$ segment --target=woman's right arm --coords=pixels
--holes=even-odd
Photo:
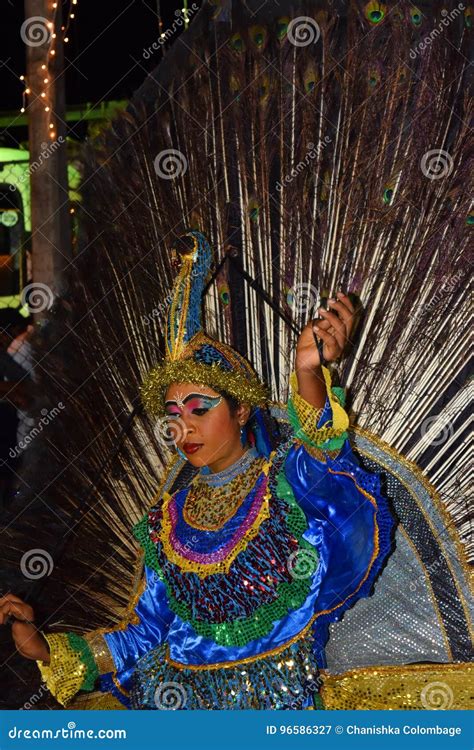
[[[12,634],[17,650],[27,658],[36,660],[43,679],[51,693],[62,705],[66,705],[78,691],[92,691],[100,675],[110,675],[116,687],[125,694],[137,660],[143,655],[166,639],[170,623],[174,616],[167,606],[165,587],[154,572],[145,566],[145,573],[140,586],[129,606],[126,617],[114,628],[94,630],[81,636],[72,632],[45,634],[36,629],[33,608],[12,594],[0,598],[0,624],[4,624],[9,617],[13,617]]]

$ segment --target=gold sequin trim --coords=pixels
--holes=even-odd
[[[322,450],[311,445],[299,439],[295,439],[293,443],[297,446],[304,446],[305,450],[312,456],[318,460],[323,463],[327,463],[327,457],[334,459],[339,455],[340,451],[339,449],[322,451]]]
[[[47,686],[52,695],[60,702],[64,707],[80,689],[84,681],[87,669],[79,653],[72,649],[66,634],[62,633],[50,634],[42,633],[50,648],[50,662],[46,665],[42,660],[37,662],[43,681]]]
[[[298,417],[299,422],[304,433],[315,443],[321,444],[332,438],[342,435],[349,428],[349,418],[345,410],[340,404],[331,389],[331,376],[327,367],[323,366],[321,367],[326,386],[327,394],[332,410],[332,424],[326,428],[325,426],[318,428],[317,424],[325,407],[317,409],[302,397],[299,392],[298,379],[295,370],[291,373],[289,381],[292,402]]]
[[[104,693],[95,691],[96,692],[79,695],[74,698],[68,706],[68,710],[127,710],[125,706],[113,695],[110,693]]]
[[[246,471],[220,487],[215,487],[208,485],[197,477],[192,482],[183,507],[183,518],[188,525],[199,530],[216,531],[223,527],[235,514],[253,487],[264,470],[266,462],[265,458],[255,459]]]
[[[263,498],[261,507],[254,521],[242,538],[229,553],[225,559],[219,562],[206,564],[202,563],[198,563],[183,557],[173,548],[169,539],[172,527],[168,511],[168,505],[173,497],[165,493],[163,496],[163,510],[162,527],[159,534],[162,545],[167,558],[173,563],[177,565],[184,571],[196,573],[201,579],[215,573],[228,573],[231,565],[235,559],[248,545],[251,540],[256,537],[262,522],[270,517],[270,512],[269,501],[271,497],[271,490],[268,486]],[[267,474],[269,467],[265,467]]]
[[[169,656],[169,646],[167,646],[165,657],[166,662],[170,665],[181,670],[187,669],[192,670],[212,670],[230,668],[240,665],[251,663],[270,656],[279,654],[293,644],[309,635],[310,624],[308,624],[297,634],[292,638],[281,645],[270,650],[257,654],[253,656],[235,660],[216,663],[199,665],[187,664],[175,661]]]
[[[174,382],[179,383],[188,382],[207,386],[218,390],[224,390],[241,402],[256,406],[266,406],[269,399],[269,393],[267,388],[259,379],[245,359],[229,346],[211,338],[202,332],[198,332],[185,348],[179,358],[171,360],[165,359],[147,374],[140,389],[141,397],[147,411],[154,416],[165,415],[164,398],[167,386]],[[223,353],[231,363],[234,369],[224,370],[218,363],[208,364],[197,362],[192,357],[194,351],[200,348],[204,344],[210,344]]]
[[[452,664],[415,664],[371,667],[354,669],[339,675],[330,674],[325,670],[321,670],[321,676],[325,679],[320,693],[327,710],[353,710],[364,709],[368,710],[451,709],[473,709],[472,685],[474,668],[471,663],[454,663]]]
[[[114,671],[115,667],[112,656],[104,637],[102,634],[96,631],[92,631],[83,635],[83,637],[87,642],[89,647],[93,655],[99,674],[105,674]]]

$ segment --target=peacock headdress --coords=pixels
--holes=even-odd
[[[167,386],[173,382],[189,382],[207,386],[219,391],[223,390],[240,401],[255,407],[265,405],[268,400],[268,392],[248,361],[230,346],[207,335],[202,329],[201,305],[203,292],[210,273],[212,254],[210,246],[205,236],[198,231],[190,231],[180,238],[178,250],[182,264],[173,286],[171,301],[168,310],[164,360],[148,373],[141,387],[141,397],[146,408],[154,417],[164,413],[164,398]]]

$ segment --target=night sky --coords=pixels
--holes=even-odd
[[[65,45],[65,61],[66,99],[67,105],[73,105],[129,98],[162,57],[161,51],[155,51],[147,60],[143,51],[159,39],[158,27],[157,0],[79,0],[69,32],[69,43]],[[0,70],[1,112],[20,110],[24,86],[18,77],[26,72],[25,47],[20,36],[21,25],[24,20],[24,9],[22,0],[4,0],[2,4]],[[159,0],[164,31],[170,27],[176,17],[174,11],[184,6],[180,0]],[[6,132],[0,130],[0,145],[15,147],[18,142],[24,142],[27,137],[26,128],[14,128]],[[85,128],[75,126],[70,136],[81,138],[87,133]],[[66,12],[70,2],[66,0],[63,4]],[[196,4],[201,6],[201,0],[197,0]]]

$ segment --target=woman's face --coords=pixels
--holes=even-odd
[[[177,445],[185,454],[190,463],[197,467],[209,466],[212,472],[221,471],[239,458],[245,452],[240,439],[240,430],[247,420],[250,412],[248,405],[240,405],[233,415],[225,398],[209,387],[190,383],[171,383],[168,388],[165,397],[165,410],[167,415],[168,431]]]

